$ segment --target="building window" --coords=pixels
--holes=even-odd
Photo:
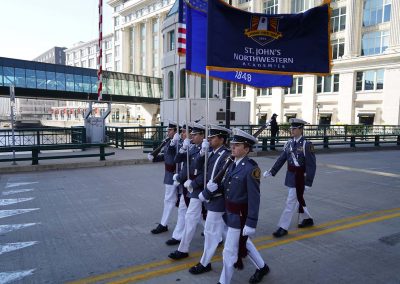
[[[246,85],[236,84],[231,84],[231,89],[232,97],[246,97]]]
[[[87,61],[81,61],[81,67],[87,67]]]
[[[112,45],[111,46],[111,41],[109,40],[107,41],[105,41],[105,49],[110,49]]]
[[[336,32],[341,31],[345,29],[346,15],[346,7],[341,7],[337,9],[334,9],[332,12],[331,23],[331,32]]]
[[[345,40],[343,38],[341,39],[332,40],[331,42],[332,48],[332,59],[337,59],[342,57],[344,53]]]
[[[180,72],[180,98],[185,98],[186,96],[186,82],[185,69],[182,69]]]
[[[120,40],[120,32],[118,29],[116,32],[115,30],[114,37],[114,41],[116,42]]]
[[[205,77],[201,77],[201,98],[206,98],[206,79]],[[212,98],[213,96],[213,81],[214,80],[210,79],[209,84],[209,98]]]
[[[146,26],[145,24],[141,24],[140,29],[140,33],[141,49],[140,51],[141,53],[140,70],[142,74],[144,74],[146,69]]]
[[[121,46],[117,45],[115,47],[114,55],[115,57],[119,57],[120,53],[120,47]]]
[[[168,74],[168,89],[169,87],[168,97],[169,99],[173,99],[174,97],[174,76],[172,71],[171,70]]]
[[[339,74],[334,74],[327,76],[323,77],[319,76],[317,78],[317,93],[326,93],[339,92]]]
[[[314,2],[311,0],[291,0],[291,13],[297,13],[304,12],[304,11],[309,9],[312,8],[312,3],[310,2]]]
[[[119,26],[120,21],[119,20],[119,16],[115,17],[114,18],[114,26]]]
[[[95,67],[94,63],[94,59],[92,58],[93,59],[89,59],[89,62],[88,67],[91,68]]]
[[[257,92],[257,96],[271,96],[272,94],[272,88],[264,88],[262,89],[258,89]]]
[[[112,54],[106,54],[105,62],[108,63],[110,63],[112,58]]]
[[[115,61],[115,71],[120,71],[120,61]]]
[[[166,35],[168,35],[167,42],[167,51],[170,51],[175,50],[175,31],[171,31]]]
[[[389,22],[391,17],[391,0],[364,0],[363,22],[363,26],[370,26],[385,22]]]
[[[251,0],[239,0],[239,4],[243,4],[248,2]]]
[[[302,94],[303,84],[303,78],[301,77],[296,77],[298,78],[293,78],[293,84],[291,88],[286,88],[284,89],[284,93],[285,95],[290,94]]]
[[[362,39],[362,44],[361,55],[364,56],[379,54],[383,53],[387,48],[389,44],[389,31],[379,31],[375,32],[372,32],[363,34]]]
[[[384,71],[383,69],[379,69],[377,70],[371,70],[359,72],[356,73],[356,91],[380,90],[382,90],[383,89]]]
[[[278,12],[278,0],[267,0],[263,2],[263,10],[265,14],[277,14]]]

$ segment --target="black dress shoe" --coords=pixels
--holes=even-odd
[[[249,283],[257,283],[261,282],[264,276],[269,273],[270,270],[268,266],[265,263],[265,266],[263,268],[259,269],[258,268],[254,274],[253,274],[249,280]]]
[[[186,258],[190,255],[188,253],[177,251],[179,250],[177,250],[173,252],[168,255],[168,257],[175,260],[179,260],[185,258]]]
[[[173,238],[172,238],[168,240],[167,239],[166,244],[170,246],[179,244],[180,242],[180,240],[177,240]]]
[[[204,266],[200,263],[197,264],[189,269],[189,272],[192,274],[196,274],[194,275],[200,274],[211,271],[211,263],[210,263],[206,266]]]
[[[299,225],[298,223],[298,228],[303,228],[310,227],[314,225],[313,219],[311,218],[307,218],[309,219],[304,219]]]
[[[156,227],[156,228],[151,231],[151,233],[155,234],[159,234],[165,232],[169,231],[168,230],[168,226],[164,226],[160,224]]]
[[[280,227],[278,230],[273,233],[273,236],[277,238],[283,237],[284,236],[288,234],[288,231]]]

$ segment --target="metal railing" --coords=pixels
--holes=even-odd
[[[304,135],[309,139],[313,141],[316,145],[320,144],[329,145],[350,143],[352,141],[356,144],[371,141],[375,142],[377,138],[381,142],[391,142],[396,143],[400,133],[400,125],[375,125],[371,126],[359,125],[306,125],[304,129]],[[106,127],[106,131],[110,144],[123,149],[127,147],[150,148],[156,148],[166,136],[166,127],[157,126],[159,127]],[[276,141],[286,142],[291,136],[290,129],[288,124],[279,125],[280,129]],[[233,125],[232,128],[236,127],[252,134],[256,132],[262,125]],[[268,144],[271,138],[271,133],[268,127],[257,137],[264,145]],[[283,144],[275,146],[280,148]]]
[[[14,134],[15,140],[15,146],[22,146],[45,145],[70,144],[81,144],[86,143],[86,129],[83,127],[74,127],[72,128],[38,128],[16,129]],[[13,145],[12,129],[0,129],[0,147],[9,147]]]

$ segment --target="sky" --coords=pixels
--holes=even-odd
[[[0,24],[1,28],[0,39],[0,57],[5,57],[30,60],[40,55],[55,46],[71,48],[75,43],[82,41],[89,41],[98,38],[98,0],[0,0]],[[112,23],[112,8],[106,4],[107,0],[103,0],[103,36],[112,32],[113,28]]]

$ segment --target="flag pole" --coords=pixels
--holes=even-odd
[[[98,10],[99,12],[99,34],[98,45],[99,49],[98,64],[98,74],[97,72],[98,78],[98,100],[99,102],[102,101],[102,96],[103,92],[102,91],[102,23],[103,19],[102,15],[103,9],[103,0],[99,0]]]
[[[177,87],[176,85],[177,93],[176,91],[177,97],[177,109],[176,107],[177,115],[177,122],[176,120],[177,126],[177,132],[179,136],[179,127],[180,129],[179,122],[179,113],[180,95],[180,57],[181,57],[179,53],[178,52],[178,56],[177,79]],[[180,172],[179,171],[179,163],[176,163],[176,173]],[[179,143],[176,143],[176,153],[178,153],[179,149]]]
[[[189,119],[190,121],[189,114],[190,107],[189,92],[190,87],[189,80],[190,76],[189,78],[187,71],[185,73],[185,79],[186,85],[185,83],[186,93],[185,91],[186,97],[186,138],[188,138],[190,134],[189,133]],[[187,152],[186,159],[187,173],[189,173],[189,149]]]
[[[205,138],[206,140],[208,136],[209,118],[209,71],[210,70],[206,69],[206,109],[205,113],[206,115],[205,134]],[[204,187],[206,187],[207,179],[207,173],[208,155],[208,148],[207,151],[205,154],[204,174]]]

